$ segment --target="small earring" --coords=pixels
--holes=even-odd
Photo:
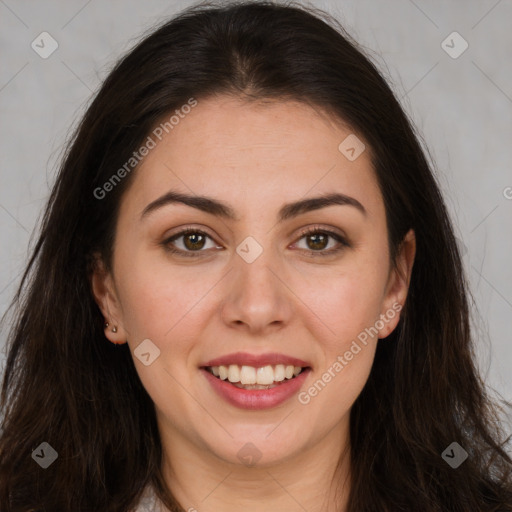
[[[110,330],[114,333],[117,333],[117,327],[115,326]]]
[[[109,323],[107,322],[105,322],[104,327],[107,328],[109,327]]]

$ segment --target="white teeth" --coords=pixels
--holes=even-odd
[[[220,366],[218,367],[212,367],[212,374],[214,368],[218,368],[219,376],[221,380],[226,380],[228,377],[228,370],[226,366]]]
[[[274,366],[268,365],[263,367],[241,366],[232,364],[228,366],[223,365],[219,366],[209,367],[210,372],[222,380],[228,380],[232,383],[239,383],[243,386],[249,386],[255,389],[259,386],[267,386],[277,382],[281,382],[287,379],[291,379],[301,373],[302,368],[297,366],[279,364]]]
[[[285,378],[285,366],[281,364],[277,365],[274,370],[274,377],[275,381],[279,382],[284,380]]]
[[[272,366],[267,366],[258,368],[257,373],[257,383],[261,385],[268,385],[274,383],[274,371]],[[247,383],[242,380],[241,381],[242,385]]]
[[[228,380],[231,382],[239,382],[240,380],[240,370],[239,366],[235,365],[230,365],[228,371]]]
[[[248,366],[242,366],[240,374],[240,378],[239,380],[242,384],[246,385],[259,383],[260,384],[262,383],[258,380],[257,382],[256,370],[254,367]]]

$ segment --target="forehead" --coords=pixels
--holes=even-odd
[[[336,191],[356,197],[370,213],[378,211],[382,204],[370,157],[370,147],[366,147],[356,159],[349,159],[345,152],[347,139],[358,152],[362,150],[362,136],[357,137],[350,128],[322,111],[300,102],[284,101],[247,102],[227,95],[198,101],[196,106],[173,118],[173,125],[169,121],[173,113],[167,114],[149,135],[156,143],[141,162],[124,201],[142,207],[171,188],[185,192],[222,198],[228,197],[241,208],[274,203],[278,206],[284,202],[304,196]]]

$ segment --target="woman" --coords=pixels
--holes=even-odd
[[[38,241],[16,298],[17,315],[10,337],[2,392],[3,432],[0,441],[0,510],[5,511],[114,511],[145,510],[232,511],[512,511],[511,460],[506,452],[497,409],[489,400],[473,359],[466,284],[452,226],[442,196],[412,127],[384,79],[340,26],[320,11],[291,6],[247,2],[225,6],[196,6],[180,14],[149,35],[115,66],[94,99],[69,146],[48,204]]]

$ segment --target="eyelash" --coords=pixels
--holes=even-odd
[[[315,257],[319,256],[324,257],[332,255],[339,252],[350,245],[342,236],[335,232],[317,227],[313,228],[309,228],[302,232],[299,237],[298,240],[318,233],[327,235],[330,237],[335,239],[340,245],[339,247],[328,250],[317,250],[319,251],[309,250],[310,256]],[[162,242],[163,247],[167,252],[187,257],[200,257],[200,252],[207,252],[204,250],[190,251],[185,251],[178,249],[169,244],[177,239],[188,234],[199,234],[212,239],[212,237],[205,232],[201,230],[193,228],[185,228]]]

